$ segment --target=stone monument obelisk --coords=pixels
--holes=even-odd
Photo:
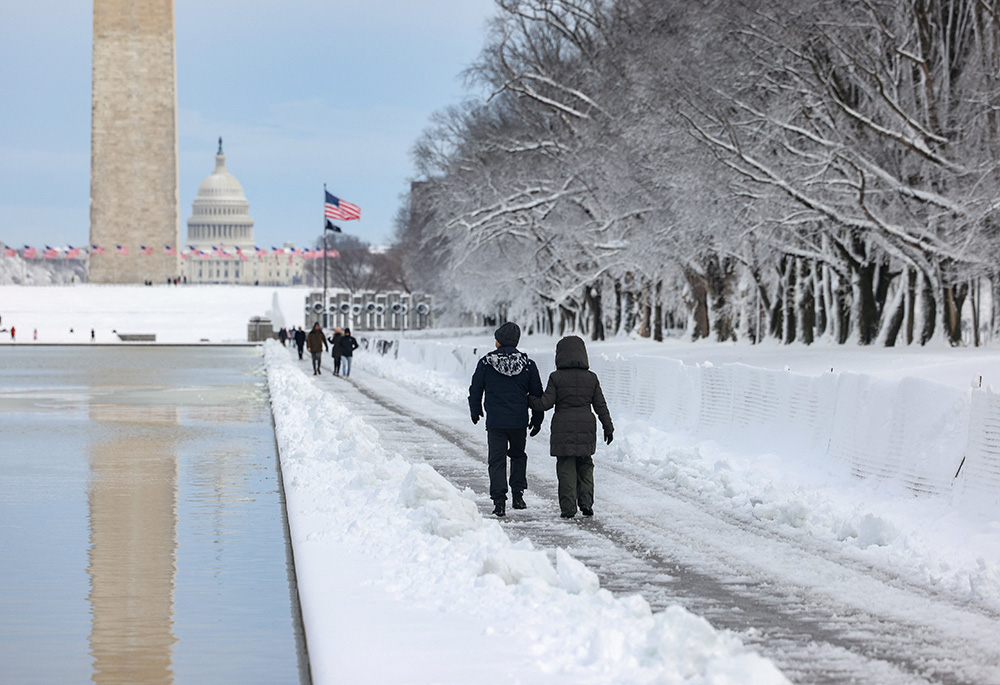
[[[93,283],[160,283],[179,274],[180,231],[179,216],[175,40],[173,0],[94,0],[90,242],[105,249],[105,254],[91,254],[89,278]],[[176,254],[168,254],[167,247],[174,248]],[[140,253],[144,245],[151,254]]]

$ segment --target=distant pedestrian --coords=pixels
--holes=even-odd
[[[318,321],[307,336],[307,343],[310,354],[311,352],[314,375],[321,375],[321,368],[322,354],[327,347],[327,341]]]
[[[306,340],[306,334],[300,325],[297,330],[294,331],[294,339],[298,353],[298,357],[301,361],[303,358],[303,353]]]
[[[33,340],[36,341],[38,340],[38,332],[36,327],[33,331]]]
[[[584,516],[592,516],[594,500],[593,455],[596,451],[596,423],[593,410],[602,424],[604,441],[608,444],[612,443],[614,427],[597,375],[589,369],[589,362],[584,340],[577,336],[567,336],[557,342],[555,354],[555,370],[550,374],[545,391],[541,396],[527,398],[532,410],[543,412],[555,406],[551,423],[550,453],[557,461],[558,495],[562,518],[574,518],[578,508]]]
[[[279,329],[278,338],[283,347],[284,345],[285,347],[288,336],[286,329],[283,327]]]
[[[12,324],[10,331],[11,335],[11,340],[14,341],[15,339],[15,328]]]
[[[90,339],[91,337],[91,342],[94,342],[95,338],[95,331],[93,328],[91,331]]]
[[[333,336],[329,338],[331,352],[332,354],[334,369],[333,374],[338,376],[340,372],[342,352],[339,343],[343,336],[343,329],[339,327],[335,327]]]
[[[357,340],[351,335],[351,328],[345,328],[342,336],[338,342],[341,352],[341,367],[343,377],[347,378],[350,374],[352,361],[353,351],[359,347]]]
[[[544,414],[533,411],[529,422],[528,395],[541,395],[542,388],[537,366],[527,355],[517,349],[521,330],[514,322],[506,322],[495,331],[496,348],[479,360],[469,388],[469,402],[472,422],[476,425],[482,416],[485,402],[486,426],[488,442],[488,467],[490,482],[490,496],[494,504],[493,515],[500,517],[506,516],[507,472],[507,461],[510,460],[510,488],[512,492],[512,506],[516,509],[526,508],[522,492],[527,489],[526,470],[526,431],[530,424],[532,437],[540,430]]]

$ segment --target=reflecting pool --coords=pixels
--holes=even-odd
[[[0,683],[308,683],[308,669],[295,588],[273,430],[260,350],[252,347],[81,346],[0,347]]]

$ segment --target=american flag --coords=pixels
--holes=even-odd
[[[338,198],[325,190],[326,201],[325,202],[325,218],[344,221],[355,220],[359,220],[361,215],[361,208],[357,205]]]
[[[8,257],[13,257],[17,256],[17,253],[15,249],[9,247],[5,247],[5,256]]]
[[[285,254],[285,250],[283,248],[279,248],[272,246],[271,251],[274,255],[281,255]]]
[[[247,261],[247,258],[243,252],[238,246],[236,249],[237,255],[241,261]]]
[[[44,253],[45,258],[50,259],[56,259],[59,255],[56,249],[46,245]]]
[[[105,248],[97,245],[91,245],[91,254],[95,254],[102,255],[106,253]]]
[[[23,258],[32,259],[36,258],[36,250],[33,246],[25,245],[23,253]]]
[[[176,255],[177,253],[176,249],[174,247],[167,245],[165,245],[164,250],[165,254],[170,255]]]
[[[140,253],[144,255],[152,255],[154,252],[152,247],[148,247],[143,245],[144,246],[140,246]]]
[[[78,258],[80,254],[81,248],[75,248],[70,245],[67,250],[66,254],[67,258],[76,259]]]
[[[330,249],[326,250],[326,257],[336,258],[340,258],[340,254],[338,250],[333,250]]]
[[[124,255],[128,255],[129,253],[128,247],[119,245],[116,245],[116,253]]]

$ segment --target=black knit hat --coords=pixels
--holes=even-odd
[[[495,332],[495,339],[503,346],[516,346],[519,342],[521,331],[517,324],[512,322],[506,322],[499,327]]]

